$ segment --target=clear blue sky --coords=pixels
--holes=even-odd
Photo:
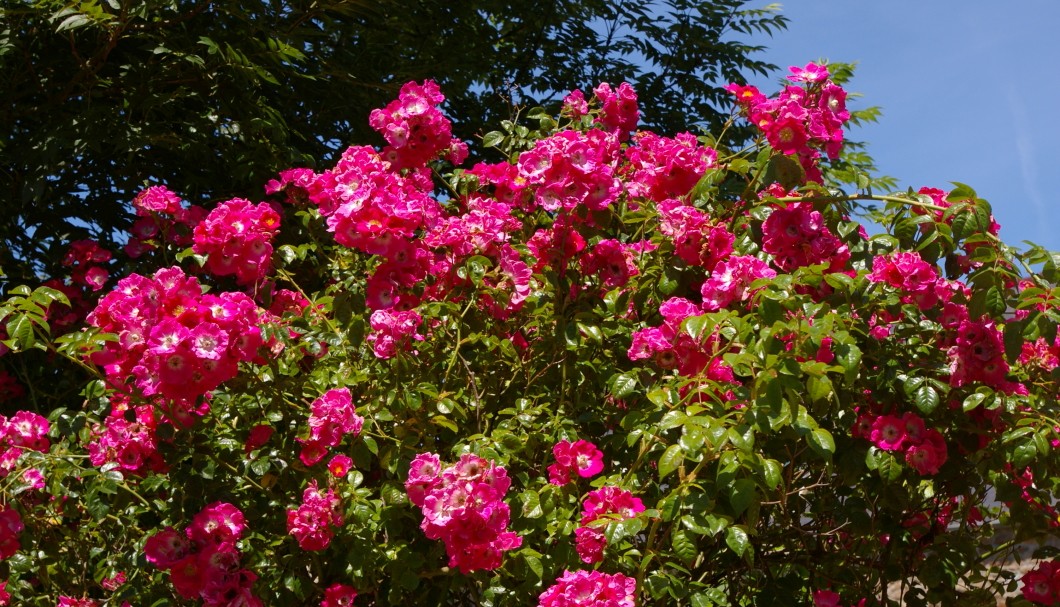
[[[854,131],[850,137],[866,142],[882,173],[898,178],[901,188],[928,186],[950,189],[952,181],[967,183],[992,204],[1004,242],[1025,248],[1020,241],[1027,240],[1060,251],[1060,207],[1052,180],[1060,170],[1060,0],[1017,0],[1010,2],[978,0],[791,0],[783,4],[783,13],[790,19],[789,28],[770,39],[764,36],[753,40],[770,48],[761,57],[779,66],[785,76],[787,67],[819,59],[859,63],[855,78],[847,88],[865,95],[850,106],[880,105],[884,113],[879,122]],[[755,82],[766,92],[776,91],[775,78]]]

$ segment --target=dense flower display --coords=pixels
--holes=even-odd
[[[66,273],[37,288],[12,287],[0,313],[0,605],[194,604],[207,606],[404,604],[616,607],[723,604],[867,605],[902,584],[904,605],[992,601],[1016,587],[1010,578],[983,574],[983,550],[995,528],[1009,528],[1017,542],[1056,531],[1060,488],[1058,256],[1034,246],[1022,253],[1002,243],[988,203],[962,184],[883,195],[858,154],[843,154],[844,128],[856,118],[841,84],[850,71],[813,63],[790,69],[789,83],[775,96],[735,83],[733,121],[756,130],[737,142],[725,133],[661,135],[642,128],[636,92],[624,82],[569,93],[556,115],[532,107],[465,142],[457,136],[438,84],[412,82],[368,117],[379,145],[352,145],[321,166],[280,170],[260,202],[238,197],[200,208],[160,185],[149,186],[131,202],[137,217],[124,253],[147,273],[111,277],[115,254],[86,239],[58,247]],[[1043,548],[1019,586],[1028,602],[1055,606],[1057,571]],[[871,236],[858,221],[864,200],[884,233]],[[1016,553],[1013,544],[994,544],[999,559]],[[465,166],[472,141],[478,163]]]

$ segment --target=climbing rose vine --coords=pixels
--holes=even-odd
[[[639,129],[637,93],[626,83],[570,92],[556,115],[535,107],[471,144],[454,136],[441,89],[432,81],[406,83],[395,100],[366,118],[381,138],[349,147],[330,166],[279,168],[259,200],[188,201],[159,183],[129,201],[137,217],[121,254],[83,240],[68,244],[66,276],[10,291],[0,316],[0,605],[77,606],[433,605],[650,606],[994,604],[1003,595],[1047,606],[1057,603],[1057,563],[1043,547],[1022,579],[1003,566],[1025,540],[1041,540],[1060,527],[1059,256],[1034,246],[1021,252],[1003,243],[989,204],[964,184],[885,195],[843,144],[849,125],[868,116],[847,108],[842,69],[813,63],[794,69],[779,93],[732,84],[733,119],[759,129],[756,141],[729,143],[722,134],[661,134]],[[112,276],[114,254],[135,260],[137,272]]]

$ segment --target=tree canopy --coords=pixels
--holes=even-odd
[[[91,236],[109,249],[118,250],[132,221],[131,199],[145,186],[162,182],[186,199],[201,204],[237,196],[256,197],[280,167],[327,165],[350,141],[379,141],[366,127],[366,113],[394,96],[402,82],[431,78],[451,92],[446,111],[463,130],[456,134],[473,143],[477,127],[514,116],[521,109],[556,99],[566,91],[604,81],[632,83],[641,95],[644,126],[670,133],[693,128],[689,115],[716,130],[728,115],[721,86],[774,68],[755,58],[751,35],[776,32],[786,25],[776,6],[749,8],[745,0],[648,2],[587,0],[569,3],[499,0],[471,2],[324,1],[312,2],[159,1],[7,2],[0,11],[0,91],[8,102],[0,111],[0,266],[12,286],[53,275],[68,242]]]

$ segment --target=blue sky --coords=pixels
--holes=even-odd
[[[784,3],[782,13],[790,19],[789,28],[772,38],[761,37],[753,41],[769,48],[761,57],[779,66],[785,76],[787,67],[819,59],[859,63],[855,78],[846,88],[864,95],[850,107],[880,106],[884,112],[879,122],[853,131],[851,138],[866,142],[882,173],[898,178],[900,186],[951,188],[950,182],[965,182],[992,204],[1004,242],[1024,248],[1023,239],[1060,251],[1060,209],[1051,179],[1060,172],[1060,0],[1020,0],[1009,3],[981,0],[890,0],[873,2],[860,0],[794,0]],[[775,78],[755,81],[767,93],[776,91]]]

